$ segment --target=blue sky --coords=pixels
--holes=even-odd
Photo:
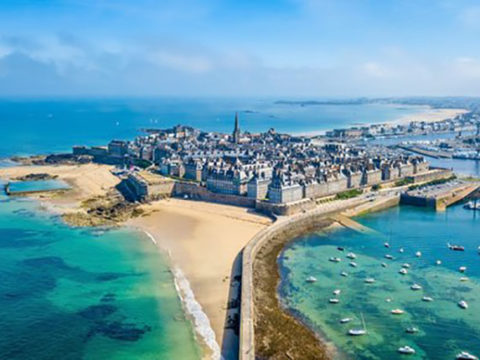
[[[465,0],[242,0],[1,0],[0,5],[0,95],[48,96],[53,95],[99,95],[250,96],[297,96],[301,97],[350,96],[443,95],[480,95],[480,2]]]

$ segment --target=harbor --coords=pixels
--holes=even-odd
[[[409,359],[456,359],[462,352],[475,355],[480,337],[480,320],[474,314],[478,313],[480,305],[477,296],[480,292],[480,270],[477,265],[479,256],[478,248],[479,243],[475,236],[478,219],[475,212],[467,211],[460,204],[449,207],[444,213],[420,207],[402,206],[354,218],[362,225],[376,231],[367,233],[343,227],[326,233],[314,233],[298,238],[286,246],[279,259],[281,278],[280,292],[281,301],[296,317],[338,349],[333,359],[402,359],[405,353],[399,350],[411,350]],[[364,330],[363,336],[352,336],[348,333],[353,329]],[[469,335],[464,337],[466,328]],[[335,262],[328,259],[340,259]]]

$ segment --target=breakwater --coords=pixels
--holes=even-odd
[[[239,360],[254,360],[256,355],[256,344],[264,340],[255,337],[256,322],[259,318],[255,311],[257,306],[255,288],[257,286],[256,281],[265,281],[261,277],[255,276],[257,265],[257,257],[262,251],[262,257],[266,258],[269,253],[276,256],[268,256],[270,264],[273,258],[273,267],[278,271],[275,259],[285,244],[293,238],[331,224],[330,216],[360,206],[365,205],[361,211],[368,211],[368,207],[378,210],[398,204],[398,195],[387,195],[376,201],[371,201],[365,197],[360,197],[342,201],[337,201],[320,205],[316,209],[279,220],[269,227],[261,231],[248,243],[243,252],[242,273],[242,290],[239,356]],[[271,335],[282,337],[277,333],[283,329],[276,329]],[[274,312],[283,312],[282,308],[270,309]],[[314,334],[310,333],[313,341],[318,341]],[[263,275],[270,277],[275,276],[271,273]],[[268,294],[276,299],[276,293]],[[285,359],[293,354],[288,355],[283,354]],[[285,335],[284,340],[290,337]]]

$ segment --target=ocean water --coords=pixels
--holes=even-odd
[[[480,257],[477,249],[480,244],[478,234],[479,214],[464,209],[459,205],[448,209],[444,214],[420,208],[403,206],[357,218],[359,222],[378,232],[374,234],[366,235],[343,228],[329,233],[316,233],[297,239],[285,248],[278,260],[281,271],[281,284],[279,290],[282,301],[288,309],[339,349],[337,359],[388,359],[394,360],[406,357],[397,353],[399,347],[407,345],[415,349],[416,353],[408,358],[436,360],[453,359],[461,350],[480,355]],[[362,316],[366,324],[367,336],[353,337],[347,335],[349,328],[363,328]],[[447,243],[465,245],[465,252],[448,250]],[[341,289],[339,304],[329,304],[335,289]],[[350,266],[346,254],[351,251],[356,254],[356,268]],[[399,271],[405,262],[411,265],[407,275],[400,275]],[[465,311],[456,304],[461,300],[467,301],[470,307]],[[406,334],[405,329],[412,326],[420,330],[415,334]],[[404,315],[391,315],[391,310],[397,308],[405,311]],[[423,287],[421,291],[414,291],[409,288],[415,282]],[[327,260],[332,256],[338,256],[343,260],[338,264]],[[305,280],[309,276],[317,277],[317,282],[308,284]],[[372,285],[363,282],[368,276],[377,280]],[[354,319],[350,323],[340,324],[339,320],[348,317]],[[433,297],[433,302],[422,302],[423,296]],[[459,272],[459,266],[467,266],[465,274]],[[383,258],[387,254],[394,256],[394,261]],[[339,274],[344,270],[350,275],[344,278]],[[462,276],[470,278],[466,283],[459,280]],[[337,246],[346,247],[344,252],[338,251]],[[423,252],[420,258],[414,256],[417,251]],[[390,242],[391,248],[384,247],[384,242]],[[388,264],[387,269],[381,266],[382,261]],[[442,265],[436,265],[436,260],[442,260]]]
[[[92,99],[0,99],[0,157],[69,151],[73,145],[103,145],[113,138],[122,139],[131,139],[140,134],[140,128],[151,127],[164,128],[179,124],[190,125],[208,131],[232,132],[235,112],[239,112],[241,129],[254,132],[267,130],[272,127],[281,132],[300,133],[324,130],[356,124],[382,122],[425,111],[425,107],[375,104],[355,105],[323,105],[307,106],[274,104],[276,99],[224,99],[138,98]]]
[[[74,229],[67,226],[57,217],[38,209],[39,203],[24,199],[8,198],[1,194],[0,199],[0,320],[0,359],[20,360],[83,359],[94,360],[157,359],[175,359],[196,360],[201,358],[202,352],[195,340],[191,322],[186,318],[179,300],[167,262],[147,236],[129,229],[108,230],[96,229]]]

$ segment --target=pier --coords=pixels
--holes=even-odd
[[[401,194],[401,204],[420,206],[431,208],[437,211],[445,211],[447,207],[461,201],[473,193],[480,188],[480,183],[476,182],[471,182],[455,181],[455,182],[415,189],[407,191]]]

